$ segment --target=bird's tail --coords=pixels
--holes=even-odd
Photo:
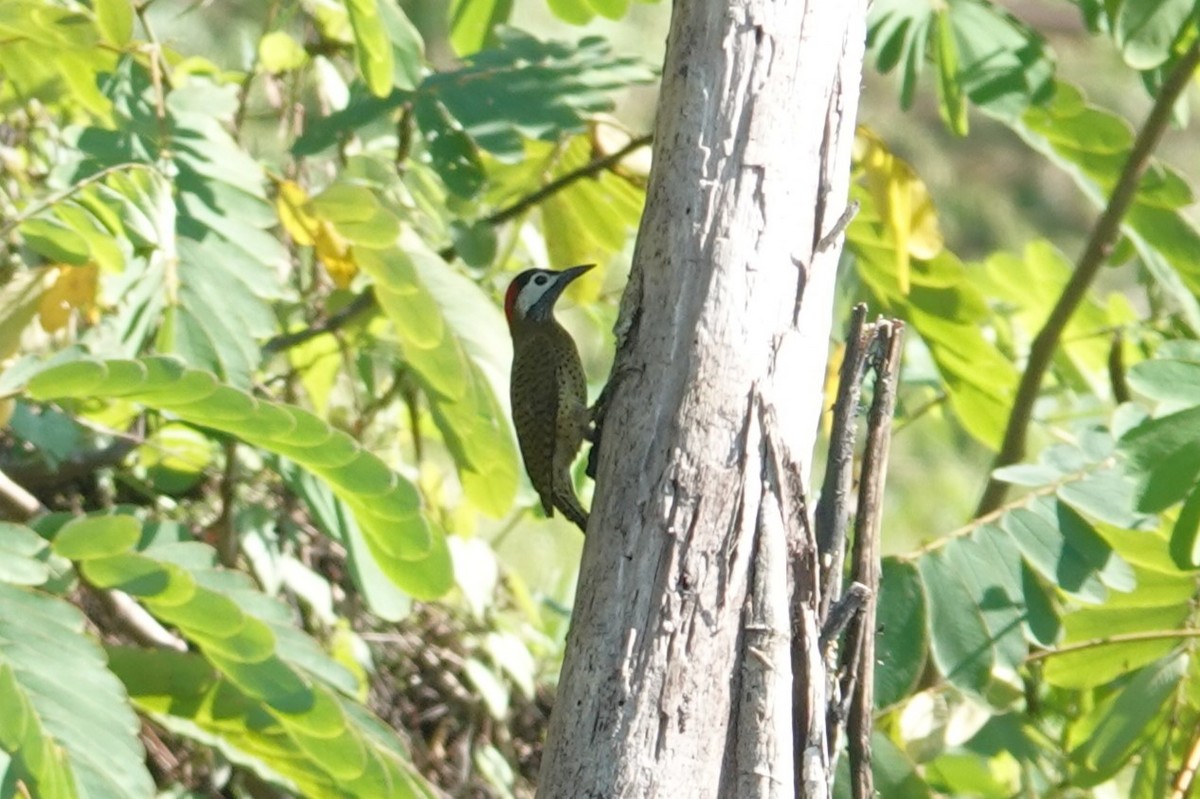
[[[583,508],[570,485],[555,491],[553,496],[554,506],[569,520],[575,524],[586,534],[589,516]]]

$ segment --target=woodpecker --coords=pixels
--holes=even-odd
[[[582,265],[559,271],[533,269],[522,272],[513,279],[506,292],[505,309],[514,349],[511,376],[511,400],[513,419],[526,471],[548,517],[557,509],[586,533],[588,518],[574,491],[570,468],[588,430],[589,420],[585,377],[577,347],[567,331],[555,319],[553,313],[555,302],[570,283],[594,266]]]

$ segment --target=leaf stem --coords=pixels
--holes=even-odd
[[[72,196],[88,186],[105,178],[111,174],[123,170],[146,169],[154,169],[153,165],[137,162],[127,162],[106,167],[49,196],[40,202],[28,207],[23,211],[4,222],[0,227],[0,238],[6,237],[12,230],[56,204]]]
[[[1167,127],[1176,102],[1187,86],[1200,61],[1200,39],[1197,39],[1178,62],[1163,85],[1152,109],[1136,138],[1106,207],[1096,222],[1083,252],[1072,275],[1046,321],[1032,342],[1025,371],[1021,377],[1000,450],[991,466],[995,469],[1020,462],[1025,454],[1027,433],[1041,385],[1068,321],[1085,297],[1101,266],[1105,263],[1120,232],[1121,222],[1134,201],[1142,178],[1150,163],[1151,157]],[[990,476],[975,515],[984,516],[1003,504],[1008,492],[1008,484]]]
[[[997,521],[1010,511],[1027,505],[1035,498],[1053,495],[1062,487],[1085,479],[1098,470],[1115,466],[1111,457],[1076,471],[1063,475],[1054,481],[1046,485],[1033,488],[1018,498],[1001,504],[985,513],[979,514],[968,523],[954,530],[937,537],[914,550],[902,556],[901,559],[910,562],[930,552],[938,550],[953,540],[968,535],[984,525]]]
[[[1200,637],[1200,629],[1181,629],[1179,630],[1163,630],[1143,631],[1111,635],[1062,646],[1055,649],[1047,650],[1031,653],[1026,659],[1026,663],[1043,660],[1053,657],[1105,646],[1126,643],[1133,643],[1146,641],[1195,638]]]

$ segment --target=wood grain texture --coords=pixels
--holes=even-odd
[[[767,718],[768,711],[791,702],[792,670],[785,643],[792,640],[785,590],[789,578],[816,583],[812,540],[800,540],[778,475],[767,465],[768,437],[806,482],[821,408],[839,245],[817,247],[845,209],[863,48],[865,3],[860,0],[691,0],[675,4],[654,138],[654,165],[632,270],[618,322],[614,385],[599,449],[597,485],[563,670],[543,760],[539,797],[562,797],[789,797],[795,795],[789,713]],[[801,635],[811,637],[813,702],[804,726],[813,741],[798,741],[814,793],[825,786],[824,689],[814,604]],[[773,411],[769,431],[758,420],[761,407]],[[807,573],[789,573],[793,563],[808,563]]]

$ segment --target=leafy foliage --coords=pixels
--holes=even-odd
[[[588,313],[566,312],[594,379],[600,376],[618,269],[642,210],[644,175],[606,158],[630,137],[604,115],[626,88],[653,80],[653,68],[587,31],[573,44],[522,31],[510,0],[456,0],[431,12],[385,0],[309,4],[226,21],[208,44],[200,7],[179,18],[121,0],[69,6],[47,0],[0,3],[4,263],[0,269],[0,468],[43,503],[28,526],[0,523],[0,786],[46,796],[277,790],[316,796],[434,796],[428,777],[457,793],[528,794],[568,617],[580,541],[553,524],[531,524],[506,407],[507,338],[496,302],[508,275],[532,266],[601,265],[571,291]],[[900,120],[858,132],[843,295],[905,320],[910,331],[891,491],[902,518],[888,530],[920,529],[882,563],[875,785],[886,796],[1164,796],[1185,786],[1200,710],[1195,651],[1200,532],[1198,430],[1200,239],[1192,216],[1195,175],[1150,158],[1105,261],[1111,268],[1068,315],[1033,413],[1031,460],[996,472],[1020,494],[993,514],[940,527],[1007,428],[1019,379],[1076,276],[1069,236],[1033,217],[1034,236],[967,258],[940,216],[936,169],[891,140]],[[877,68],[899,74],[900,106],[914,109],[928,67],[942,125],[975,143],[974,161],[992,161],[989,123],[1015,133],[1039,179],[1060,173],[1092,207],[1105,207],[1135,153],[1139,129],[1055,73],[1057,56],[1041,32],[984,0],[880,0],[871,6],[869,45]],[[1197,3],[1077,0],[1094,43],[1111,47],[1155,101],[1197,40]],[[629,0],[547,0],[550,13],[572,25],[629,14]],[[907,523],[921,496],[941,507],[938,525]],[[1186,97],[1164,111],[1186,124]],[[955,167],[955,182],[970,183],[980,173]]]
[[[246,795],[253,780],[312,796],[432,796],[424,774],[510,792],[536,773],[511,740],[481,738],[463,767],[439,767],[446,749],[420,739],[412,749],[363,705],[400,665],[371,659],[383,621],[411,624],[420,600],[442,599],[458,630],[486,624],[469,647],[446,649],[466,689],[457,706],[499,725],[529,706],[560,653],[570,576],[538,582],[538,569],[560,570],[579,544],[544,543],[536,560],[512,554],[501,575],[499,549],[469,535],[521,525],[533,496],[523,487],[507,411],[508,337],[494,298],[507,273],[570,254],[605,261],[622,251],[641,213],[641,183],[590,163],[605,156],[590,134],[615,92],[652,77],[652,69],[594,36],[564,45],[506,27],[512,4],[457,3],[452,40],[470,59],[439,73],[424,56],[426,31],[390,0],[351,0],[275,12],[233,71],[217,67],[227,53],[189,51],[193,37],[153,30],[179,23],[121,0],[103,0],[69,11],[52,2],[16,2],[1,8],[6,259],[0,294],[0,455],[5,473],[38,491],[34,528],[0,524],[0,686],[8,712],[0,725],[1,784],[37,795],[140,795],[192,789]],[[71,660],[35,679],[30,653],[50,624]],[[386,717],[432,739],[447,732],[421,728],[434,702],[403,700],[423,713]],[[593,232],[578,206],[613,198],[616,205]],[[522,213],[513,211],[555,177],[563,181]],[[403,671],[440,685],[440,675],[403,665]],[[575,169],[589,173],[595,186],[573,187]],[[70,728],[65,709],[86,702]]]
[[[154,788],[135,734],[139,723],[129,707],[121,685],[105,667],[103,653],[96,641],[84,633],[85,618],[77,609],[60,598],[36,589],[50,582],[51,569],[62,569],[62,564],[39,535],[24,527],[5,523],[0,526],[0,547],[6,555],[5,579],[0,581],[0,699],[6,711],[0,721],[0,747],[9,756],[0,773],[0,784],[24,783],[37,796],[68,796],[148,795]]]
[[[134,361],[73,361],[36,374],[30,381],[28,393],[38,399],[117,396],[173,414],[181,419],[235,435],[249,443],[289,458],[323,478],[356,513],[374,555],[392,580],[416,597],[432,598],[450,588],[450,565],[443,538],[432,531],[420,512],[418,495],[412,485],[358,445],[348,434],[334,429],[303,409],[262,401],[232,387],[219,384],[214,374],[187,369],[181,362],[162,357]]]

